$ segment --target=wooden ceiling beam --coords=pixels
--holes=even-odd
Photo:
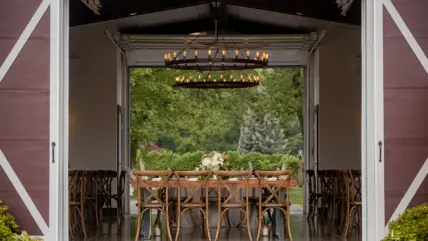
[[[212,1],[206,0],[157,0],[129,0],[125,2],[116,0],[102,0],[102,7],[99,11],[100,15],[96,15],[80,1],[70,1],[70,26],[82,25],[85,24],[110,20],[122,18],[131,16],[131,14],[135,15],[139,15],[186,7],[209,3]]]
[[[356,25],[360,25],[361,19],[361,12],[360,8],[361,0],[356,0],[345,16],[341,16],[341,10],[337,7],[336,0],[245,0],[217,0],[221,3],[275,12],[296,15],[302,15],[305,17]],[[115,19],[127,17],[134,15],[138,15],[192,6],[203,4],[211,4],[212,0],[160,0],[156,1],[150,0],[128,0],[125,5],[124,1],[112,0],[103,0],[100,15],[96,15],[80,1],[70,1],[70,25],[73,26]]]

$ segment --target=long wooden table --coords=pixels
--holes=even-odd
[[[153,188],[159,188],[164,186],[164,182],[155,180],[140,180],[140,188],[148,187]],[[261,185],[267,185],[279,187],[287,187],[286,183],[282,180],[270,180],[264,179],[266,180],[262,180]],[[238,188],[245,187],[245,180],[223,180],[222,182],[228,185],[233,186]],[[260,184],[257,178],[251,178],[248,182],[249,188],[258,188]],[[179,180],[184,184],[190,186],[195,185],[193,186],[197,186],[203,181],[197,180],[193,181],[189,180]],[[168,187],[173,189],[178,187],[178,181],[175,179],[170,179],[168,182]],[[219,180],[215,179],[210,179],[209,184],[208,184],[210,188],[214,188],[218,187]],[[296,180],[290,180],[289,187],[295,187],[297,183]],[[137,188],[137,183],[135,180],[133,183],[133,188]]]

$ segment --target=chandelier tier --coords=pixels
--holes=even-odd
[[[207,76],[203,76],[199,75],[198,78],[192,78],[192,76],[176,76],[175,83],[174,87],[185,88],[243,88],[254,87],[259,85],[260,80],[259,76],[253,75],[241,75],[236,77],[232,75],[227,76],[222,74],[218,77],[214,77],[209,74]]]
[[[220,51],[217,49],[213,55],[213,49],[208,49],[206,56],[198,55],[198,50],[194,50],[193,56],[188,56],[186,49],[177,54],[176,52],[170,53],[165,53],[164,58],[165,66],[169,68],[176,69],[186,70],[209,71],[234,70],[243,70],[264,68],[268,66],[269,58],[268,53],[262,52],[261,54],[257,51],[252,57],[250,50],[246,50],[244,55],[240,50],[235,50],[234,56],[229,55],[230,51],[224,50]]]

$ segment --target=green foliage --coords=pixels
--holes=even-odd
[[[37,238],[30,237],[28,233],[24,231],[20,234],[13,234],[13,240],[16,241],[42,241],[41,239]]]
[[[254,153],[242,154],[236,151],[230,151],[222,153],[228,156],[227,162],[229,170],[249,169],[249,162],[251,162],[254,169],[274,169],[281,168],[284,161],[287,163],[288,169],[293,170],[293,178],[297,179],[298,158],[290,155],[275,154],[267,155],[269,154]],[[185,153],[183,154],[176,153],[169,151],[157,152],[154,151],[146,153],[141,153],[145,163],[145,168],[151,170],[165,170],[169,168],[173,170],[193,170],[200,166],[202,157],[205,153],[201,151]]]
[[[422,205],[418,206],[408,209],[400,216],[395,220],[389,223],[389,233],[387,237],[382,241],[411,241],[428,240],[428,207],[427,203]]]
[[[277,153],[282,154],[286,153],[287,141],[285,137],[284,132],[279,126],[277,119],[268,115],[262,115],[255,113],[251,110],[248,110],[244,116],[244,123],[241,127],[241,130],[239,142],[238,151],[242,153],[259,152],[265,154],[273,154]]]
[[[18,233],[20,232],[20,228],[19,227],[16,223],[14,218],[8,211],[8,207],[3,205],[1,205],[2,202],[0,201],[0,240],[5,241],[11,241],[15,239],[13,239],[13,235],[14,233]]]
[[[302,116],[303,90],[302,86],[301,69],[272,69],[249,71],[251,74],[256,73],[261,77],[261,87],[245,89],[176,89],[172,87],[176,75],[189,75],[196,79],[198,72],[172,70],[168,69],[150,69],[133,69],[130,76],[131,94],[131,150],[132,158],[136,157],[136,149],[143,149],[148,142],[155,141],[163,148],[180,153],[200,151],[207,152],[216,150],[222,152],[230,150],[237,150],[240,133],[240,126],[244,123],[243,115],[246,110],[250,109],[262,115],[268,115],[278,119],[280,128],[284,130],[285,137],[288,141],[288,151],[295,156],[302,147]],[[232,73],[236,75],[241,73]]]

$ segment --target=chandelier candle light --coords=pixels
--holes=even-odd
[[[177,54],[177,52],[164,53],[164,61],[166,67],[174,69],[189,70],[208,71],[231,70],[240,70],[264,68],[268,66],[269,58],[269,54],[265,52],[260,53],[259,51],[252,55],[251,54],[250,50],[246,50],[245,54],[237,49],[234,54],[229,55],[229,51],[225,49],[221,50],[221,53],[217,48],[213,54],[213,49],[207,49],[207,55],[201,56],[198,55],[199,51],[195,49],[192,57],[189,57],[186,49]]]
[[[242,74],[238,76],[234,76],[233,74],[227,75],[219,74],[221,75],[216,77],[209,74],[207,76],[203,76],[199,75],[196,79],[191,76],[177,76],[175,80],[175,87],[196,88],[240,88],[253,87],[258,86],[260,81],[260,77],[256,75],[244,75]]]

